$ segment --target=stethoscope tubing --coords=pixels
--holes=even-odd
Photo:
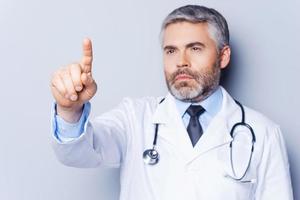
[[[255,134],[253,129],[250,125],[245,122],[245,113],[244,108],[242,104],[236,100],[235,99],[236,104],[240,107],[241,113],[241,121],[234,124],[232,128],[231,127],[230,135],[232,138],[232,140],[229,145],[230,149],[230,157],[231,169],[233,173],[234,177],[229,175],[226,177],[229,177],[237,181],[241,181],[245,176],[247,172],[249,169],[251,162],[254,149],[254,144],[256,140]],[[239,126],[243,126],[250,130],[250,131],[252,138],[252,144],[250,156],[246,169],[242,174],[240,177],[236,178],[236,173],[233,166],[232,145],[233,140],[234,142],[234,130]],[[158,132],[159,128],[159,124],[157,122],[155,125],[155,131],[152,149],[148,149],[143,152],[143,159],[145,163],[146,164],[150,165],[154,165],[158,163],[160,158],[158,151],[156,149]],[[159,103],[159,104],[163,102],[164,100],[163,98]]]

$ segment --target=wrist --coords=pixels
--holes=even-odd
[[[57,103],[56,109],[57,115],[58,115],[62,118],[67,122],[71,123],[75,123],[78,122],[82,114],[83,108],[83,104],[78,105],[70,107],[65,107],[58,104]]]

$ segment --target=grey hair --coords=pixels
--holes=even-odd
[[[217,50],[220,51],[226,46],[229,45],[229,32],[228,25],[225,18],[217,11],[215,9],[209,8],[203,6],[195,5],[185,5],[187,6],[180,7],[171,12],[164,20],[161,29],[161,37],[164,31],[168,25],[179,22],[202,23],[207,23],[209,31],[211,37],[216,43]]]

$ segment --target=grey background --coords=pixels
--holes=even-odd
[[[61,165],[56,159],[50,145],[50,108],[53,101],[49,88],[50,76],[57,68],[80,59],[82,39],[87,36],[92,38],[94,46],[94,76],[99,85],[99,90],[92,102],[94,116],[112,108],[125,96],[136,97],[166,95],[166,89],[162,72],[161,55],[158,36],[161,22],[170,11],[181,5],[196,3],[216,8],[227,18],[231,33],[231,43],[233,50],[233,56],[229,70],[226,70],[224,84],[233,96],[245,104],[262,112],[281,125],[287,145],[290,160],[295,199],[300,199],[300,177],[299,134],[300,126],[298,114],[300,110],[299,77],[300,70],[298,65],[300,37],[299,11],[300,5],[299,1],[284,1],[264,0],[242,1],[236,0],[226,1],[214,0],[198,1],[160,0],[144,1],[135,0],[121,1],[104,1],[78,0],[66,1],[52,0],[47,1],[29,0],[25,1],[11,0],[0,0],[0,40],[1,72],[0,76],[1,102],[0,175],[0,199],[15,200],[50,200],[54,199],[65,200],[94,200],[99,199],[116,200],[119,194],[118,169],[76,169]]]

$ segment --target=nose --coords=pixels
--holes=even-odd
[[[182,51],[179,55],[177,63],[177,67],[179,68],[186,67],[190,67],[190,63],[188,57],[188,56],[185,51]]]

